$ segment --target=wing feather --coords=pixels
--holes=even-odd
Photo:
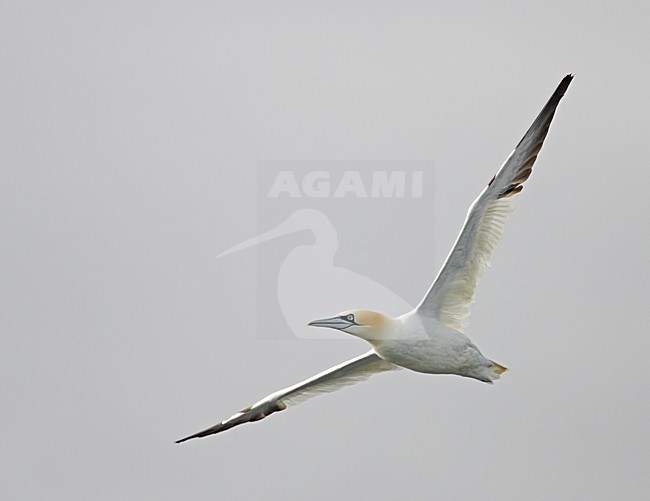
[[[290,406],[295,405],[320,394],[328,393],[364,380],[376,373],[398,369],[399,367],[380,358],[373,350],[365,354],[333,367],[297,384],[273,393],[258,402],[209,428],[179,440],[175,443],[180,443],[193,438],[203,437],[224,431],[241,424],[260,420],[275,412],[283,410]]]
[[[556,109],[572,79],[573,75],[566,75],[524,136],[496,174],[470,207],[463,227],[446,261],[434,282],[416,310],[420,315],[436,318],[444,324],[460,331],[464,329],[468,321],[477,283],[489,264],[494,251],[502,236],[505,225],[513,207],[513,197],[523,190],[523,184],[528,178],[546,137]]]

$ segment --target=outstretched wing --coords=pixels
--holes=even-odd
[[[523,188],[523,184],[531,174],[533,165],[546,137],[557,106],[568,88],[573,76],[568,74],[561,82],[530,128],[488,185],[471,205],[464,225],[445,263],[433,284],[416,310],[420,315],[436,318],[445,325],[462,331],[468,320],[476,286],[485,268],[490,262],[494,250],[502,235],[505,224],[512,210],[513,196],[518,194]]]
[[[235,414],[229,418],[211,427],[175,442],[180,443],[190,439],[203,437],[221,432],[241,424],[260,420],[275,412],[283,410],[288,406],[294,405],[314,396],[335,391],[341,388],[364,380],[375,374],[380,372],[398,369],[398,366],[384,360],[377,356],[373,350],[365,354],[333,367],[297,384],[271,394],[253,405]]]

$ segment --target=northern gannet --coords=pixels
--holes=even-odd
[[[366,340],[373,347],[369,352],[331,368],[297,384],[273,393],[216,425],[177,441],[177,443],[218,433],[244,423],[257,421],[318,394],[327,393],[366,379],[374,374],[404,368],[427,374],[452,374],[475,379],[492,384],[507,368],[483,356],[479,349],[462,333],[467,323],[477,283],[490,261],[512,209],[513,197],[520,193],[544,142],[556,109],[574,76],[566,75],[515,149],[472,204],[460,233],[445,263],[423,299],[414,309],[396,318],[391,318],[380,313],[366,310],[352,310],[343,312],[333,317],[309,322],[311,326],[332,328]]]

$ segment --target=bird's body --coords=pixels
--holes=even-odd
[[[387,319],[391,326],[388,336],[371,341],[374,350],[381,358],[398,366],[418,372],[433,374],[453,374],[489,382],[495,381],[504,370],[501,366],[484,357],[480,351],[469,338],[462,333],[441,323],[433,318],[422,317],[412,311],[395,319]]]
[[[403,368],[426,374],[454,374],[490,383],[499,378],[506,368],[486,358],[463,332],[469,318],[469,312],[478,281],[488,265],[501,236],[512,207],[512,200],[522,190],[545,139],[556,109],[573,77],[567,74],[515,149],[470,207],[463,227],[445,263],[425,296],[415,309],[395,318],[367,310],[350,310],[329,318],[313,321],[308,325],[332,328],[366,340],[372,347],[371,351],[318,374],[302,382],[274,393],[216,425],[178,441],[180,442],[221,432],[243,423],[255,421],[316,395],[333,391],[365,379],[374,374]]]

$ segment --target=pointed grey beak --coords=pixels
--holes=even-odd
[[[308,326],[325,327],[331,328],[339,330],[343,330],[355,324],[337,316],[338,317],[334,317],[323,319],[315,320],[308,323]]]

